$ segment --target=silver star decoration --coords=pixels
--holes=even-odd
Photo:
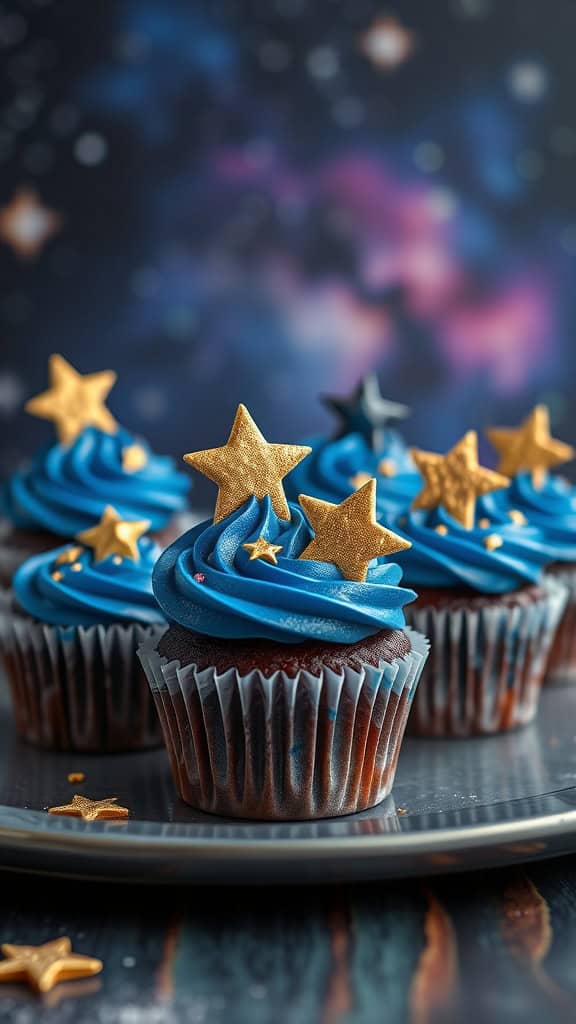
[[[353,393],[348,397],[322,396],[323,404],[338,416],[341,422],[337,438],[342,437],[350,433],[359,433],[375,452],[382,446],[384,429],[392,422],[405,419],[411,414],[411,409],[404,404],[384,399],[381,393],[377,374],[371,373],[362,378]]]

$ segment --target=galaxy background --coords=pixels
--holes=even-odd
[[[555,432],[575,443],[576,217],[576,4],[571,0],[408,0],[389,5],[369,0],[101,0],[97,3],[15,0],[0,6],[0,471],[6,472],[51,436],[51,427],[22,413],[23,399],[45,388],[47,355],[58,350],[82,372],[114,367],[120,375],[109,406],[126,427],[174,454],[224,443],[238,400],[246,403],[269,440],[290,441],[332,428],[318,392],[349,392],[361,374],[376,368],[385,397],[412,404],[413,416],[402,428],[410,442],[445,450],[469,427],[515,424],[537,400],[549,401]]]

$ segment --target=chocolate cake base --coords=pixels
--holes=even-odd
[[[7,588],[11,586],[13,577],[20,565],[29,558],[62,545],[63,539],[50,531],[21,529],[13,526],[5,520],[0,524],[0,586]]]

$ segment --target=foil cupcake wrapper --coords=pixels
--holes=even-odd
[[[550,570],[549,578],[559,582],[567,588],[568,596],[566,607],[559,624],[554,642],[551,648],[545,678],[545,684],[576,684],[576,565],[567,565],[562,567],[556,566]]]
[[[201,670],[162,658],[149,641],[138,650],[158,709],[176,788],[184,801],[205,812],[261,820],[291,820],[330,817],[356,812],[378,804],[392,789],[400,748],[412,700],[429,649],[426,639],[410,630],[412,650],[406,657],[374,667],[367,664],[359,671],[348,669],[338,673],[327,668],[318,676],[302,670],[293,678],[280,671],[269,677],[256,670],[242,677],[234,668],[220,675],[212,668]]]
[[[410,735],[460,737],[495,734],[527,724],[535,717],[552,642],[567,600],[566,587],[546,579],[543,596],[537,600],[520,592],[514,604],[488,605],[467,609],[418,605],[405,608],[407,619],[411,626],[430,637],[431,656],[424,669],[420,686],[415,699],[409,725]]]
[[[153,628],[137,624],[82,627],[53,627],[7,611],[0,615],[0,646],[8,680],[17,732],[23,740],[41,748],[87,752],[107,752],[144,749],[160,745],[162,741],[160,725],[145,677],[136,654],[137,647],[150,637],[158,640],[165,627]]]

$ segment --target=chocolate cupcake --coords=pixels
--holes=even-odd
[[[421,487],[422,481],[407,446],[399,432],[389,425],[396,420],[406,418],[410,412],[409,407],[382,399],[376,375],[368,375],[360,383],[352,396],[346,398],[326,397],[321,400],[339,417],[339,428],[334,438],[313,437],[308,443],[312,450],[311,454],[290,473],[286,481],[286,491],[290,500],[296,501],[302,492],[330,502],[340,502],[372,478],[377,479],[376,504],[378,521],[386,522],[409,507]]]
[[[8,587],[18,566],[30,556],[55,547],[64,538],[69,539],[98,522],[107,504],[113,504],[121,516],[130,519],[146,518],[158,543],[166,544],[178,534],[177,517],[186,510],[190,483],[186,475],[177,470],[172,458],[155,455],[146,442],[136,438],[116,422],[104,403],[115,380],[112,370],[81,376],[61,356],[53,355],[50,360],[50,389],[26,403],[27,412],[55,422],[58,440],[37,454],[30,465],[16,472],[0,491],[0,583]]]
[[[407,544],[375,521],[375,481],[371,481],[339,506],[302,496],[302,507],[286,503],[281,481],[290,468],[307,454],[305,447],[268,444],[241,405],[227,446],[186,456],[187,461],[220,484],[214,521],[199,525],[170,546],[159,559],[153,574],[154,593],[171,626],[158,643],[145,642],[139,653],[157,703],[176,786],[183,800],[204,811],[238,817],[275,820],[326,817],[361,810],[380,802],[391,789],[408,713],[428,648],[424,637],[404,629],[403,606],[416,595],[400,585],[400,569],[382,557]]]
[[[542,574],[549,555],[542,532],[517,518],[503,517],[496,523],[486,519],[477,499],[509,484],[507,478],[478,465],[476,433],[470,432],[445,456],[415,450],[413,455],[426,483],[412,510],[398,521],[398,528],[413,545],[396,556],[408,584],[418,589],[419,598],[407,611],[407,622],[430,637],[432,648],[410,719],[410,730],[419,735],[460,736],[497,733],[528,723],[536,714],[547,659],[566,600],[566,588]]]
[[[563,477],[549,472],[551,468],[574,458],[574,448],[550,436],[549,412],[545,406],[539,405],[518,428],[495,428],[487,431],[487,435],[500,454],[500,469],[512,477],[510,487],[504,503],[498,494],[485,507],[486,516],[496,516],[504,511],[514,518],[522,518],[539,529],[545,538],[548,552],[547,574],[565,585],[568,590],[568,602],[551,649],[546,675],[546,683],[576,683],[576,487]]]
[[[165,629],[165,621],[152,593],[151,571],[161,549],[145,534],[149,522],[123,520],[113,508],[107,507],[99,525],[79,534],[77,543],[35,556],[21,565],[14,578],[13,600],[0,608],[0,643],[10,688],[14,717],[19,736],[28,742],[46,749],[103,752],[143,749],[161,744],[160,725],[135,649],[146,639],[157,639]]]

